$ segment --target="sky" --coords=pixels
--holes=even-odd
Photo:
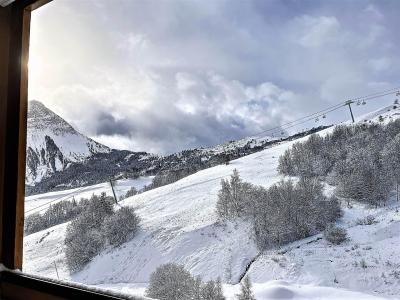
[[[67,120],[79,131],[113,148],[164,154],[190,148],[213,145],[251,135],[349,99],[400,86],[400,64],[399,57],[400,35],[399,0],[356,1],[214,0],[55,0],[32,13],[29,70],[29,99],[40,101]],[[352,108],[356,116],[392,103],[394,99],[393,95],[369,101],[365,105]],[[344,107],[328,115],[326,119],[302,125],[309,127],[347,120],[349,116],[348,108]]]

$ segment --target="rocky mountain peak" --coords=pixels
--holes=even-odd
[[[37,100],[29,101],[28,110],[28,130],[38,130],[49,129],[58,135],[67,133],[72,134],[78,134],[74,128],[62,118],[51,110],[47,108],[44,104]]]

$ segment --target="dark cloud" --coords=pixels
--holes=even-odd
[[[96,121],[96,134],[99,135],[115,135],[130,136],[133,129],[131,125],[127,122],[124,120],[116,120],[116,119],[112,114],[105,112],[100,112],[100,114]]]

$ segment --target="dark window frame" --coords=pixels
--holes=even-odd
[[[0,262],[5,268],[0,268],[0,299],[124,299],[129,297],[115,296],[100,291],[75,284],[70,284],[49,279],[45,279],[11,270],[21,270],[23,257],[24,200],[25,192],[25,174],[28,92],[28,70],[27,66],[29,54],[29,40],[31,12],[53,0],[16,0],[10,4],[0,8]]]

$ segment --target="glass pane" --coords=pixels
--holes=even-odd
[[[399,72],[398,51],[399,2],[310,1],[132,0],[98,1],[56,0],[33,12],[31,26],[29,99],[23,272],[105,289],[109,291],[158,299],[379,299],[400,295],[400,219],[399,210],[400,151],[399,90],[396,85]]]

